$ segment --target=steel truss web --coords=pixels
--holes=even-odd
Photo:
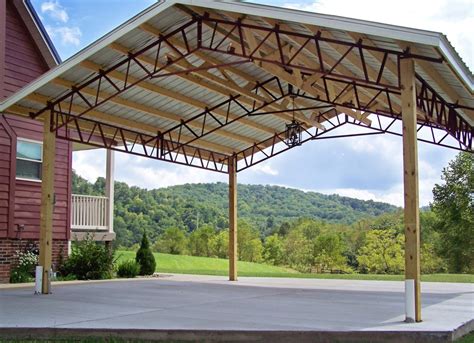
[[[277,25],[272,27],[247,24],[239,20],[232,21],[214,18],[207,13],[201,16],[194,13],[191,20],[165,35],[160,36],[138,51],[132,52],[109,68],[98,71],[86,81],[69,89],[64,95],[49,103],[31,116],[50,115],[52,129],[59,138],[161,160],[227,173],[229,158],[236,157],[239,162],[236,170],[241,171],[292,148],[285,144],[285,132],[279,132],[233,154],[225,154],[198,147],[199,140],[223,128],[237,123],[244,118],[288,112],[292,109],[276,111],[271,105],[280,104],[292,96],[307,104],[294,109],[301,113],[306,110],[318,114],[309,120],[316,126],[304,124],[302,143],[312,140],[359,135],[355,134],[333,135],[335,130],[345,125],[355,125],[371,130],[372,134],[387,133],[402,135],[393,124],[401,119],[399,100],[401,94],[400,83],[400,60],[404,58],[420,59],[440,64],[442,60],[402,51],[377,48],[360,41],[352,43],[326,38],[319,32],[311,35],[284,30]],[[217,68],[224,69],[229,66],[246,63],[267,64],[277,68],[274,76],[258,83],[250,92],[267,100],[250,103],[241,101],[242,95],[231,95],[225,100],[200,112],[165,131],[154,134],[135,131],[93,119],[88,114],[96,108],[145,80],[173,75]],[[419,132],[429,131],[418,139],[425,142],[472,152],[473,127],[460,115],[459,110],[470,111],[474,109],[448,102],[429,85],[420,75],[416,75],[416,86]],[[169,73],[166,68],[185,60],[198,51],[207,51],[233,57],[233,61],[195,66]],[[361,71],[360,75],[348,75],[338,72],[350,55],[352,63],[358,62]],[[344,50],[339,59],[328,61],[321,47],[329,43]],[[386,80],[388,60],[396,61],[396,82],[389,84]],[[366,62],[369,56],[379,55],[379,66],[375,69]],[[118,70],[124,71],[125,78],[119,82],[110,76]],[[302,52],[311,45],[317,58],[310,59]],[[287,39],[301,42],[299,49],[292,49]],[[142,63],[145,56],[154,56],[154,65]],[[231,114],[230,108],[236,106],[242,110],[240,115]],[[182,43],[179,47],[171,42],[179,38]],[[303,64],[295,62],[301,58],[309,63]],[[273,52],[267,49],[270,45],[274,46]]]

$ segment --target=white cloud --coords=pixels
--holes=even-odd
[[[123,153],[115,153],[115,177],[117,181],[125,182],[129,185],[137,186],[143,188],[151,189],[191,183],[223,182],[227,182],[227,175],[190,167],[178,165],[130,155]],[[106,155],[104,150],[90,150],[86,151],[74,152],[73,157],[73,169],[81,176],[94,183],[98,176],[105,177],[105,157]]]
[[[288,2],[285,7],[366,20],[433,31],[445,33],[467,64],[473,69],[474,61],[473,43],[474,31],[474,8],[472,0],[420,0],[416,1],[410,0],[386,1],[360,0],[319,0],[311,3],[302,5],[296,2]]]
[[[71,44],[75,46],[80,46],[80,41],[82,34],[81,30],[77,27],[71,27],[63,26],[57,27],[45,26],[46,29],[49,35],[52,39],[56,39],[56,38],[60,39],[60,40],[63,45],[69,45]]]
[[[73,162],[72,166],[75,171],[82,177],[86,179],[91,182],[95,182],[96,179],[100,176],[105,176],[105,152],[100,150],[91,150],[87,151],[73,152]]]
[[[50,37],[54,40],[59,40],[64,47],[68,45],[79,46],[82,33],[79,27],[75,26],[65,25],[69,20],[69,16],[66,10],[59,2],[60,1],[54,0],[56,1],[46,1],[41,4],[41,12],[46,15],[54,21],[54,25],[46,25],[45,27]]]
[[[41,4],[41,12],[47,14],[52,18],[61,22],[66,23],[68,22],[69,18],[69,16],[64,7],[60,5],[58,1],[46,1]]]
[[[279,171],[273,168],[270,163],[266,162],[263,162],[252,167],[251,169],[254,173],[255,172],[272,176],[277,176],[279,173]]]

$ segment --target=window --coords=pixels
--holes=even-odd
[[[17,142],[16,165],[16,177],[19,179],[23,179],[39,181],[41,180],[42,164],[42,144],[37,142],[32,141],[23,139],[18,139]]]

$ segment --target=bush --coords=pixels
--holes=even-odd
[[[137,276],[139,274],[140,270],[140,266],[136,261],[132,260],[128,260],[121,263],[120,263],[117,269],[117,275],[118,277],[129,278],[133,278]]]
[[[78,242],[72,246],[72,252],[68,259],[64,264],[60,271],[63,276],[68,276],[75,275],[79,280],[96,279],[107,279],[112,277],[113,267],[114,263],[113,252],[108,249],[105,245],[98,242],[93,241],[91,236],[89,236],[83,241]]]
[[[156,262],[153,254],[150,248],[149,242],[145,231],[142,238],[140,249],[136,252],[136,261],[140,266],[140,270],[139,275],[151,275],[155,272],[156,266]]]
[[[34,279],[35,266],[37,265],[38,261],[38,256],[34,253],[30,251],[25,252],[21,252],[17,251],[16,253],[17,263],[16,267],[13,268],[10,273],[10,283],[20,283],[29,282]]]

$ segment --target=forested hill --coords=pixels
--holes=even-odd
[[[194,230],[197,225],[210,225],[217,228],[227,228],[228,187],[226,183],[189,184],[153,190],[148,190],[128,185],[122,182],[115,182],[115,220],[114,224],[119,244],[128,245],[138,242],[144,228],[150,233],[152,239],[169,227],[177,227],[189,232]],[[244,220],[260,231],[265,236],[284,222],[288,222],[304,217],[340,224],[351,224],[363,218],[397,210],[397,207],[385,203],[366,201],[335,195],[328,195],[275,186],[247,185],[241,184],[238,189],[238,206],[239,220]],[[100,178],[93,184],[74,173],[73,180],[73,194],[104,194],[105,179]]]

